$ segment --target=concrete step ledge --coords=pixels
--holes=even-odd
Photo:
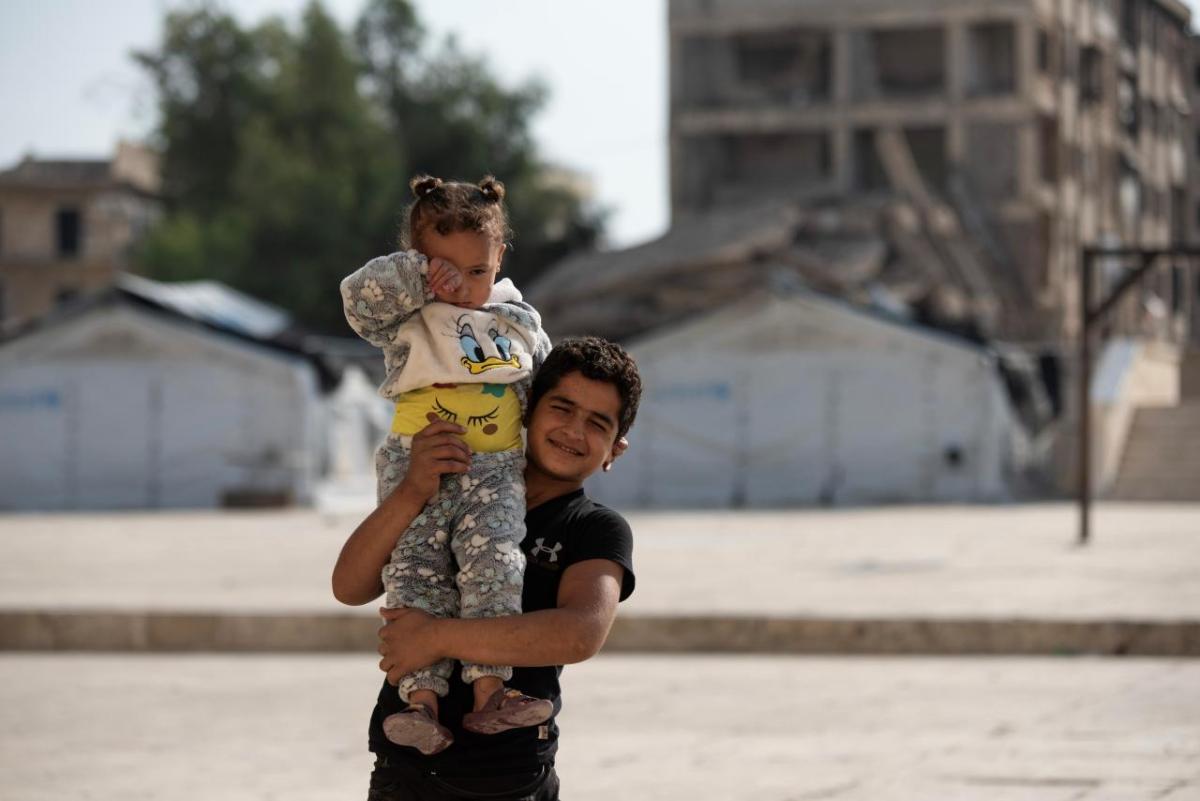
[[[1118,656],[1200,657],[1200,621],[1077,620],[896,618],[777,618],[762,616],[660,616],[630,615],[618,617],[605,647],[606,652],[643,653],[732,653],[872,655],[1052,655],[1092,654]],[[364,615],[310,614],[252,614],[114,611],[0,610],[0,651],[231,652],[374,652],[378,622]]]
[[[1200,481],[1186,486],[1173,485],[1150,481],[1131,481],[1123,482],[1119,481],[1108,497],[1122,502],[1137,501],[1171,502],[1179,503],[1200,501]]]

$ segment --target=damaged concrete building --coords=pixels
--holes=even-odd
[[[998,361],[1017,416],[1038,442],[1057,438],[1058,462],[1049,466],[1061,488],[1072,469],[1061,461],[1070,403],[1064,378],[1073,371],[1071,343],[1077,339],[1081,250],[1085,245],[1159,247],[1200,239],[1200,141],[1194,113],[1200,88],[1200,60],[1187,6],[1174,0],[669,0],[671,228],[663,237],[635,248],[572,257],[548,273],[530,292],[555,336],[590,332],[638,345],[753,293],[815,292],[875,314],[957,335],[1009,356]],[[1200,274],[1167,264],[1121,305],[1106,332],[1181,343],[1200,314]],[[1103,264],[1099,291],[1121,279],[1125,266]],[[1105,457],[1119,466],[1119,447]]]
[[[1196,119],[1200,112],[1200,35],[1192,34],[1189,45],[1190,61],[1188,67],[1190,106],[1193,114],[1191,136],[1186,146],[1190,155],[1189,162],[1188,199],[1185,223],[1188,228],[1187,244],[1200,247],[1200,119]],[[1192,305],[1192,317],[1190,327],[1193,341],[1200,341],[1200,301]],[[1200,280],[1193,279],[1199,284]]]
[[[1188,180],[1200,144],[1190,110],[1196,86],[1189,10],[1177,0],[847,0],[834,4],[807,0],[671,0],[671,240],[729,228],[728,218],[758,208],[796,207],[778,246],[751,248],[760,273],[796,269],[809,285],[842,284],[842,294],[860,301],[883,290],[922,321],[985,338],[1043,347],[1070,341],[1075,334],[1080,247],[1087,243],[1160,246],[1184,240],[1200,210]],[[746,261],[731,265],[733,276],[671,255],[680,245],[665,240],[608,257],[581,257],[555,271],[538,300],[567,310],[582,296],[599,304],[587,315],[565,314],[567,327],[629,337],[676,315],[693,313],[747,279]],[[1197,282],[1182,270],[1164,280],[1172,309],[1185,318],[1195,304]],[[658,291],[642,263],[665,259],[688,275],[689,288]],[[626,265],[634,282],[620,285],[611,273]],[[851,254],[845,265],[831,262],[830,251]],[[710,250],[704,261],[722,260]]]
[[[849,0],[835,4],[816,2],[677,0],[671,3],[672,71],[672,205],[676,220],[728,204],[746,203],[770,191],[785,197],[802,185],[844,195],[891,189],[906,195],[923,227],[935,229],[935,241],[959,227],[972,247],[947,255],[959,270],[990,272],[1000,309],[980,308],[983,325],[995,337],[1019,341],[1060,341],[1073,336],[1079,250],[1084,243],[1162,246],[1183,240],[1197,211],[1188,207],[1188,173],[1196,137],[1189,96],[1194,86],[1188,8],[1176,0],[1003,0],[983,3],[970,0]]]

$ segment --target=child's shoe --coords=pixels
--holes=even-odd
[[[480,734],[494,734],[508,730],[536,725],[547,721],[553,715],[553,704],[548,700],[530,697],[515,689],[502,687],[494,692],[482,711],[467,713],[463,719],[463,729]]]
[[[382,726],[387,739],[394,744],[416,748],[424,755],[429,756],[443,751],[453,743],[453,734],[438,722],[429,706],[417,703],[409,705],[404,712],[393,714],[384,719]]]

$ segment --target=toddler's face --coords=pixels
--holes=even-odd
[[[478,309],[487,302],[497,275],[506,246],[481,233],[466,231],[442,235],[434,231],[427,231],[421,236],[420,249],[430,262],[437,258],[443,259],[459,271],[463,279],[461,285],[445,301],[462,308]]]

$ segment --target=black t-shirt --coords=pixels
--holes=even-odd
[[[527,559],[522,599],[523,612],[555,608],[562,574],[571,564],[592,559],[609,559],[624,568],[620,600],[625,600],[633,592],[635,581],[632,565],[632,532],[627,522],[617,513],[589,499],[581,489],[546,502],[528,512],[525,519],[527,534],[521,545]],[[551,761],[556,753],[559,731],[554,717],[546,724],[484,736],[462,730],[462,716],[473,709],[473,688],[461,680],[460,666],[456,664],[448,696],[440,700],[439,721],[453,732],[455,741],[447,750],[427,758],[414,749],[393,744],[383,735],[382,719],[404,708],[395,687],[384,682],[371,718],[369,730],[370,751],[435,769],[442,776],[504,775],[529,770]],[[509,685],[531,696],[552,700],[556,717],[561,708],[559,677],[563,666],[515,667]]]

